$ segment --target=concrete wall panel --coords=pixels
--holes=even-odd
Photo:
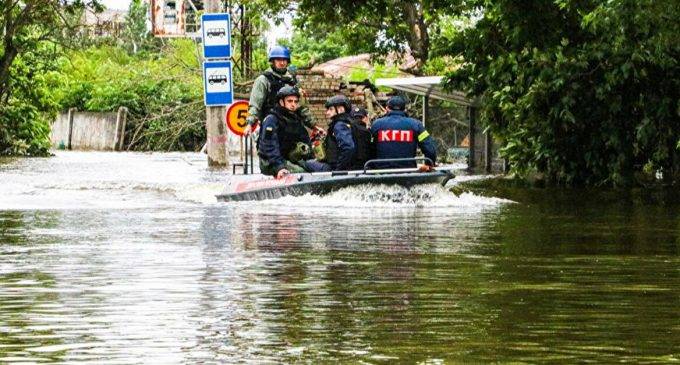
[[[76,112],[73,117],[73,121],[71,145],[71,149],[88,150],[114,150],[113,146],[116,139],[116,127],[117,113],[103,113],[81,112]]]
[[[69,113],[60,113],[52,124],[50,137],[52,146],[54,148],[68,148],[69,144],[70,122]]]
[[[126,118],[127,109],[122,108],[117,112],[104,113],[92,112],[79,112],[72,110],[67,113],[60,113],[52,125],[51,138],[53,148],[58,148],[62,143],[67,149],[86,150],[122,150]]]

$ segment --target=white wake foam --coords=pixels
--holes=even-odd
[[[409,188],[393,185],[365,185],[345,188],[324,196],[308,194],[297,197],[288,196],[277,199],[257,202],[244,202],[235,204],[287,207],[320,207],[331,208],[335,207],[350,208],[371,208],[380,207],[393,208],[420,207],[435,208],[458,207],[489,207],[512,202],[504,199],[478,196],[471,193],[464,193],[457,196],[445,188],[438,185],[433,184],[429,185],[421,185]]]

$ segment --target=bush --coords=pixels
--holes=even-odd
[[[59,77],[55,71],[57,67],[54,54],[58,54],[60,48],[40,43],[34,50],[22,54],[16,58],[10,70],[7,98],[0,106],[0,155],[15,155],[44,156],[49,155],[50,139],[49,141],[50,122],[56,115],[58,107],[51,90],[59,83]]]
[[[677,173],[680,166],[677,145],[680,132],[680,25],[680,8],[674,0],[641,0],[525,2],[485,1],[482,18],[472,27],[460,33],[453,41],[450,54],[463,55],[465,63],[460,70],[450,74],[449,88],[462,88],[483,99],[482,117],[489,129],[503,140],[502,154],[509,160],[514,171],[523,175],[540,171],[556,184],[629,185],[647,171],[663,170]]]
[[[191,40],[180,39],[171,41],[155,53],[142,53],[131,56],[123,47],[102,45],[84,50],[70,52],[68,59],[62,60],[61,70],[63,77],[62,86],[58,92],[60,105],[63,110],[73,107],[86,111],[114,111],[121,107],[127,107],[129,111],[126,139],[127,148],[133,150],[199,150],[205,140],[203,93],[201,69],[196,56],[198,47]]]

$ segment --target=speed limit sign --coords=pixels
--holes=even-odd
[[[228,128],[236,135],[243,136],[247,123],[246,119],[248,115],[248,101],[239,100],[231,104],[227,111],[226,116],[226,123]]]

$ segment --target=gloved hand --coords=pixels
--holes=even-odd
[[[323,144],[319,142],[315,142],[315,143],[312,148],[314,157],[317,161],[325,161],[325,151],[323,147]]]
[[[290,173],[286,168],[282,169],[277,172],[276,179],[281,179],[283,178]]]
[[[313,132],[311,133],[315,133],[315,132],[325,137],[326,136],[326,132],[322,127],[315,125],[313,128]]]
[[[251,134],[257,127],[258,122],[257,117],[250,115],[246,118],[247,125],[244,131],[244,134],[247,135]]]

